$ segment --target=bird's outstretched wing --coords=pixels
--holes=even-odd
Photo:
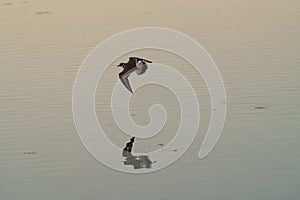
[[[132,72],[136,70],[136,68],[134,68],[130,70],[125,73],[122,73],[121,71],[119,78],[120,76],[120,79],[124,86],[132,93],[133,93],[132,89],[129,82],[128,78]]]
[[[123,78],[125,77],[121,77],[120,79],[124,86],[132,93],[134,92],[132,90],[128,79],[128,77]]]

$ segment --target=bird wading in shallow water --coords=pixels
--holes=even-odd
[[[140,75],[146,72],[147,68],[148,68],[147,63],[153,63],[150,61],[142,58],[134,57],[129,57],[129,61],[126,63],[121,63],[117,66],[119,67],[123,67],[123,71],[120,73],[119,74],[119,78],[125,87],[132,93],[133,93],[128,78],[131,74],[132,72],[136,72],[137,75]]]

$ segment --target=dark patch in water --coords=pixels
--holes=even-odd
[[[266,109],[266,106],[255,106],[254,109],[260,110],[265,109]]]
[[[161,144],[163,143],[157,145],[160,146],[161,150],[164,151],[170,151],[177,152],[178,150],[179,149],[175,149],[171,150],[165,149],[165,144]]]
[[[36,155],[37,153],[38,152],[31,151],[27,151],[22,153],[25,155]]]
[[[51,12],[47,11],[39,11],[41,12],[36,12],[36,14],[41,15],[47,14],[51,14]]]

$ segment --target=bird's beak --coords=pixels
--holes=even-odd
[[[147,63],[152,63],[152,61],[144,59],[144,61],[149,62]]]

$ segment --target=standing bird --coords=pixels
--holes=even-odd
[[[117,66],[119,67],[123,67],[123,70],[120,74],[119,72],[119,77],[124,86],[132,93],[133,93],[131,87],[129,83],[128,78],[131,74],[131,73],[135,71],[137,75],[140,75],[146,72],[147,68],[148,68],[147,63],[153,63],[150,61],[142,58],[134,57],[129,57],[129,61],[126,63],[121,63]]]

